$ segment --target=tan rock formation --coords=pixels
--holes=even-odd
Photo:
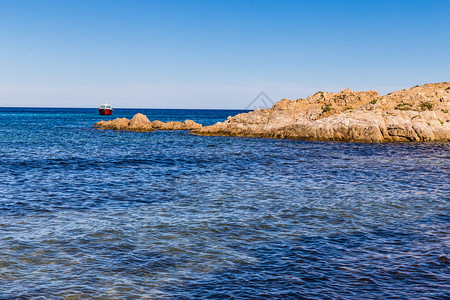
[[[130,121],[126,118],[116,118],[115,120],[109,121],[101,121],[93,125],[96,127],[102,129],[120,130],[124,130],[129,127],[128,126]]]
[[[166,123],[156,120],[152,122],[144,115],[138,112],[131,120],[124,118],[117,118],[111,121],[100,121],[92,126],[101,129],[121,130],[126,131],[144,132],[148,132],[156,130],[189,130],[198,129],[203,126],[191,120],[187,120],[183,122],[175,121],[171,121]]]
[[[144,114],[138,113],[130,121],[126,130],[133,131],[143,132],[152,131],[154,130],[152,126],[152,124],[149,120]]]
[[[164,130],[191,130],[198,129],[202,127],[202,125],[195,122],[191,120],[187,120],[183,122],[175,121],[170,121],[166,123],[156,120],[153,123],[153,127],[157,129]]]
[[[319,92],[305,99],[290,100],[282,99],[269,109],[260,109],[230,117],[224,122],[219,122],[213,125],[193,130],[193,134],[204,135],[236,136],[301,139],[308,140],[326,140],[368,142],[403,141],[450,141],[450,82],[428,84],[394,92],[382,97],[376,91],[360,92],[354,92],[348,89],[338,93]]]

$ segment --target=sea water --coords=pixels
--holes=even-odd
[[[201,298],[244,299],[419,299],[442,299],[450,297],[450,143],[399,143],[369,144],[247,138],[194,136],[185,131],[162,131],[142,133],[97,130],[91,126],[98,121],[122,117],[131,118],[137,111],[162,121],[191,119],[208,126],[240,111],[210,110],[146,110],[116,109],[113,116],[99,116],[95,109],[0,108],[0,298],[141,299],[197,299]]]

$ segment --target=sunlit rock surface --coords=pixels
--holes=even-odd
[[[450,141],[450,82],[442,82],[423,85],[397,91],[381,97],[376,91],[356,92],[346,89],[339,93],[318,92],[305,99],[290,100],[282,99],[269,109],[260,109],[230,117],[224,122],[219,122],[213,125],[194,129],[192,133],[200,135],[229,136],[279,138],[285,138],[309,140],[325,140],[367,142],[411,141]]]
[[[107,121],[100,121],[93,125],[95,127],[101,129],[121,130],[126,131],[144,132],[148,132],[156,130],[189,130],[198,129],[203,126],[191,120],[187,120],[183,122],[175,121],[171,121],[166,123],[156,120],[152,122],[147,118],[144,114],[138,113],[130,120],[123,118],[116,118],[115,120]]]

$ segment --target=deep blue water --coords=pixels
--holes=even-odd
[[[95,109],[70,109],[0,108],[0,298],[137,299],[302,299],[444,299],[450,297],[450,143],[410,143],[364,144],[265,139],[194,136],[185,131],[138,133],[95,130],[92,125],[99,120],[133,116],[137,111],[162,121],[190,119],[208,125],[241,111],[185,110],[116,110],[113,117],[98,116]]]

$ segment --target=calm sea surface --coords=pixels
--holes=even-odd
[[[140,133],[101,131],[91,127],[96,121],[131,116],[138,112],[162,121],[191,119],[204,124],[212,124],[240,112],[213,110],[135,110],[117,109],[112,117],[98,116],[96,109],[74,109],[0,108],[0,299],[90,298],[99,299],[302,299],[442,299],[450,297],[450,143],[363,144],[263,139],[194,136],[185,131]]]

